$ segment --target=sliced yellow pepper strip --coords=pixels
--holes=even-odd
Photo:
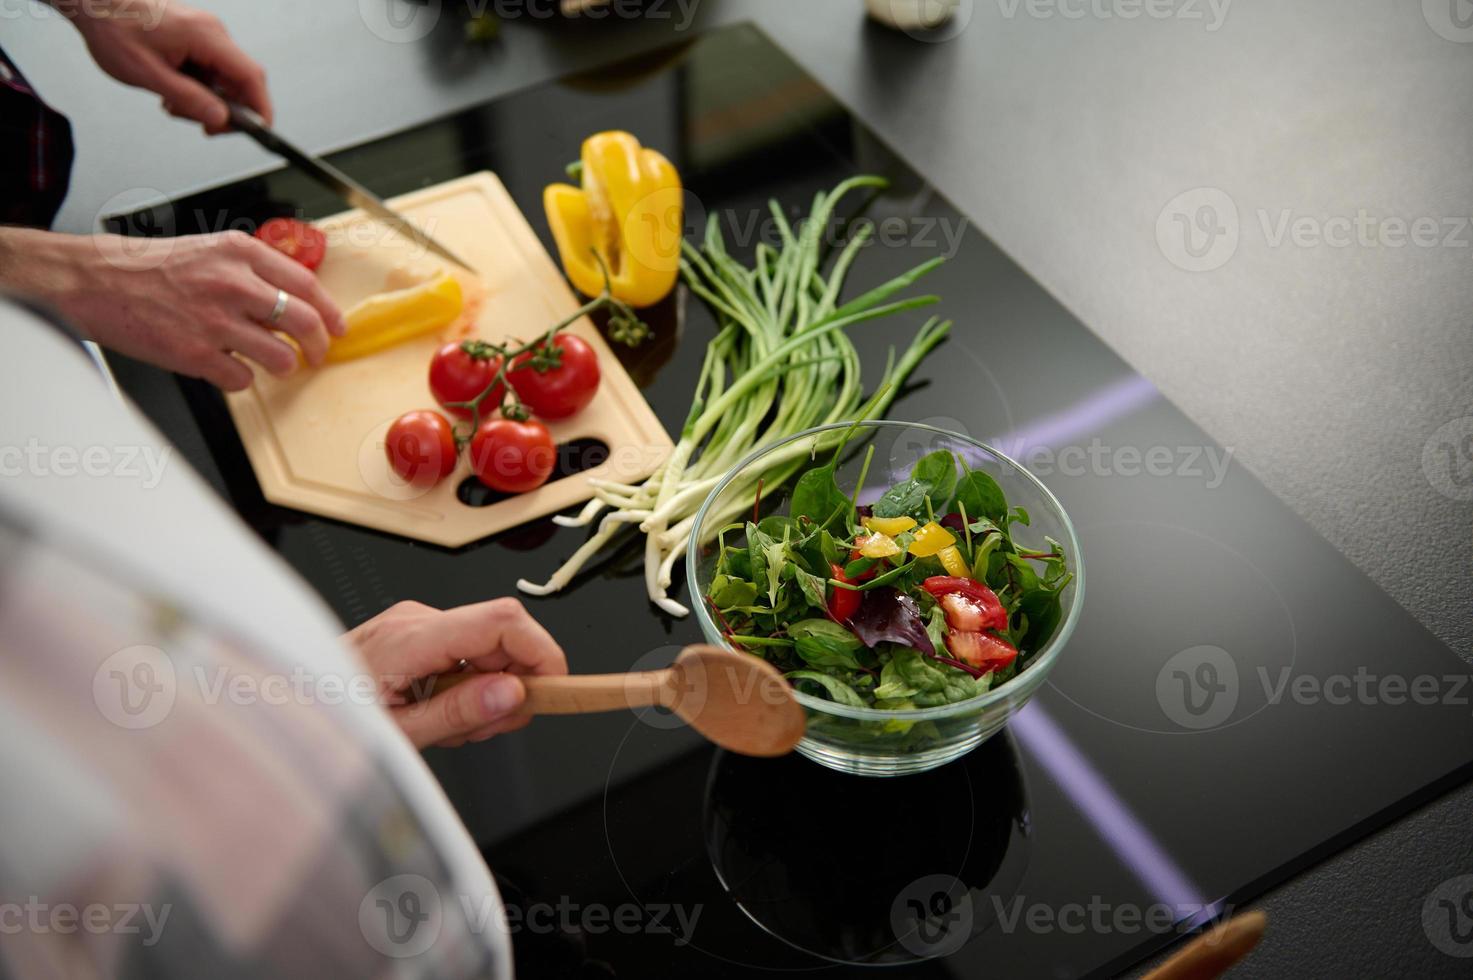
[[[941,549],[936,555],[940,561],[944,569],[949,575],[960,578],[971,578],[971,571],[960,551],[955,545],[950,545]]]
[[[943,549],[954,545],[956,540],[954,536],[937,522],[932,521],[925,525],[915,532],[914,539],[909,548],[910,554],[917,557],[927,557],[935,555]]]
[[[857,542],[859,553],[864,557],[877,559],[890,557],[900,553],[901,549],[894,539],[882,533],[876,532]]]
[[[331,340],[326,357],[327,362],[341,362],[374,353],[412,338],[447,327],[461,314],[464,304],[462,290],[457,280],[449,272],[441,271],[431,279],[407,288],[375,294],[359,302],[344,313],[348,329],[344,336]]]
[[[907,516],[902,516],[890,518],[871,517],[861,518],[862,525],[873,531],[892,536],[902,533],[915,527],[917,523],[914,518]]]
[[[671,292],[678,278],[683,224],[683,198],[680,177],[671,163],[657,151],[645,148],[628,132],[608,131],[589,137],[582,145],[582,188],[557,182],[544,188],[544,207],[565,270],[572,284],[583,294],[596,297],[604,290],[605,276],[594,253],[607,265],[609,290],[615,298],[635,307],[653,306]]]

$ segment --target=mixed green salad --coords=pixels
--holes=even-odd
[[[870,507],[857,504],[875,450],[869,446],[853,498],[840,489],[834,477],[842,446],[826,465],[805,472],[793,487],[788,514],[758,518],[759,501],[749,522],[726,526],[718,535],[715,569],[705,597],[730,644],[773,662],[800,691],[851,706],[895,711],[964,701],[989,691],[1024,669],[1057,629],[1061,618],[1061,593],[1073,578],[1061,543],[1045,535],[1043,549],[1025,547],[1014,538],[1014,525],[1029,526],[1029,514],[1020,506],[1011,507],[993,477],[941,449],[918,460],[908,478],[893,484]]]

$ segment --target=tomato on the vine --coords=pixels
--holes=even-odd
[[[391,467],[402,479],[417,487],[428,487],[437,484],[455,469],[457,461],[457,448],[451,424],[442,414],[428,410],[418,410],[407,413],[396,420],[389,428],[385,443],[386,453]]]
[[[562,419],[580,412],[595,397],[600,381],[600,371],[596,354],[591,346],[580,337],[567,333],[559,333],[553,336],[552,345],[561,349],[560,364],[545,370],[537,370],[536,359],[548,356],[546,342],[515,358],[507,375],[508,380],[519,398],[534,414],[549,419]]]
[[[545,483],[553,470],[556,456],[555,446],[546,426],[535,420],[520,421],[499,417],[493,417],[481,423],[470,443],[470,460],[474,473],[491,489],[507,493],[521,493],[535,489]]]
[[[310,270],[316,270],[324,260],[327,246],[327,239],[323,232],[313,225],[288,217],[276,217],[266,221],[255,231],[255,236]]]
[[[481,341],[465,341],[446,344],[437,351],[432,360],[429,371],[429,387],[434,397],[446,411],[459,418],[468,419],[472,417],[472,410],[451,405],[460,402],[470,402],[479,396],[493,381],[500,370],[502,358],[493,353],[493,348]],[[502,403],[505,388],[499,384],[482,403],[482,416],[493,415]]]

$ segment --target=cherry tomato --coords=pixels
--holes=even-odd
[[[544,484],[553,470],[556,456],[554,444],[547,427],[536,420],[516,421],[499,416],[483,421],[472,438],[470,460],[476,474],[489,488],[506,493],[520,493],[532,490]]]
[[[835,621],[845,624],[858,610],[862,597],[860,591],[831,586],[828,602],[828,612]],[[837,581],[854,584],[845,574],[844,567],[836,563],[831,563],[831,577]]]
[[[582,410],[595,396],[600,380],[600,371],[595,352],[587,342],[573,334],[561,333],[554,336],[554,344],[562,350],[560,366],[541,373],[529,365],[533,352],[517,356],[507,378],[523,403],[537,415],[549,419],[566,418]]]
[[[948,631],[946,646],[955,658],[984,671],[1001,669],[1011,664],[1018,654],[1017,649],[1005,639],[989,632],[972,632],[953,628]]]
[[[429,371],[429,387],[434,397],[447,412],[459,418],[470,419],[473,413],[468,409],[453,406],[449,403],[471,401],[481,394],[493,380],[501,366],[501,358],[490,354],[476,341],[448,343],[437,351],[432,360]],[[505,388],[499,385],[482,403],[482,416],[490,417],[501,404]]]
[[[936,598],[943,608],[948,626],[961,630],[977,632],[987,629],[1007,629],[1009,617],[995,593],[984,584],[971,579],[946,576],[933,576],[922,581],[922,587]]]
[[[416,410],[403,415],[392,424],[388,431],[385,445],[387,457],[392,468],[401,478],[418,487],[428,487],[437,484],[454,470],[457,462],[457,452],[452,426],[442,414],[428,410]]]
[[[327,244],[325,233],[312,225],[292,218],[278,217],[267,220],[255,231],[255,236],[310,270],[316,270],[324,260]]]

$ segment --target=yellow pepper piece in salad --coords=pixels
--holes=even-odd
[[[870,516],[861,519],[862,525],[873,531],[887,535],[894,536],[916,527],[917,521],[912,517],[904,516],[885,518]]]
[[[877,532],[855,542],[861,556],[874,559],[886,558],[899,554],[901,550],[898,543],[892,538],[882,533]]]
[[[908,549],[911,555],[918,557],[927,557],[936,555],[945,548],[955,545],[956,539],[950,532],[935,521],[931,521],[915,532],[914,538]]]
[[[447,271],[440,271],[430,279],[405,288],[374,294],[354,305],[344,315],[348,328],[344,336],[331,340],[326,358],[327,362],[340,362],[372,354],[415,337],[447,327],[461,315],[464,307],[464,296],[459,282]]]
[[[943,548],[936,555],[948,575],[958,578],[971,578],[971,570],[959,549],[954,544]]]
[[[615,298],[636,308],[655,305],[672,291],[679,273],[683,219],[682,181],[673,165],[659,152],[644,147],[628,132],[610,131],[596,134],[583,142],[581,157],[581,188],[558,182],[544,189],[544,208],[568,278],[584,295],[597,296],[604,291],[606,266],[610,293]]]

